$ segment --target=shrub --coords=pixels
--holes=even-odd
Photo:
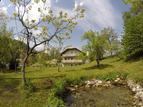
[[[61,93],[62,95],[65,90],[66,81],[64,80],[58,80],[60,81],[56,81],[53,88],[50,92],[48,99],[48,107],[65,107],[64,101],[59,97],[61,97]]]
[[[35,92],[36,88],[33,84],[30,79],[27,79],[26,85],[23,86],[23,84],[20,88],[22,89],[20,89],[22,94],[23,94],[24,98],[26,98],[32,95],[32,92]]]
[[[56,95],[56,94],[55,90],[51,90],[49,95],[48,96],[48,102],[47,107],[65,107],[65,105],[62,99],[58,98]]]
[[[123,72],[110,72],[106,75],[99,75],[95,78],[103,80],[110,81],[114,80],[118,77],[125,79],[127,78],[128,74],[129,73]]]
[[[32,92],[34,92],[36,88],[35,87],[31,81],[32,80],[28,79],[27,80],[25,87],[24,86],[25,90],[26,90],[31,93]]]
[[[80,76],[82,77],[78,76],[80,77],[71,77],[73,78],[69,77],[71,78],[66,78],[65,80],[68,85],[73,84],[73,85],[77,85],[81,83],[88,78],[85,76]]]

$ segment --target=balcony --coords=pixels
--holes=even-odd
[[[84,62],[81,60],[77,60],[73,59],[75,60],[62,60],[62,63],[66,63],[69,64],[67,63],[71,64],[82,63]]]
[[[61,56],[66,57],[74,57],[78,55],[74,53],[70,53],[72,54],[64,54]]]

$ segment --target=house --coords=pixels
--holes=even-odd
[[[82,51],[77,48],[71,47],[66,48],[61,54],[62,58],[62,62],[61,60],[62,64],[67,65],[72,65],[70,66],[75,65],[79,65],[83,64],[83,60],[78,56],[82,53],[84,53]]]

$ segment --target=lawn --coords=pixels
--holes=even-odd
[[[141,59],[136,61],[126,62],[122,61],[124,60],[119,60],[119,58],[115,57],[113,58],[109,58],[105,59],[101,62],[102,64],[101,68],[96,68],[95,64],[97,64],[95,62],[89,63],[91,64],[86,64],[81,66],[61,67],[59,73],[56,67],[27,67],[27,71],[26,75],[30,80],[35,87],[36,87],[35,91],[27,94],[23,94],[21,87],[21,73],[0,73],[0,107],[46,107],[48,100],[49,92],[52,88],[54,83],[58,81],[68,81],[69,83],[76,84],[80,83],[83,80],[94,78],[109,80],[115,79],[117,75],[123,75],[127,76],[127,79],[131,79],[143,85],[143,60]]]

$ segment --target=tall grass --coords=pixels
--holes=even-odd
[[[60,72],[59,73],[56,67],[29,67],[26,69],[27,73],[26,74],[27,78],[30,78],[29,87],[27,87],[29,91],[30,92],[28,97],[24,100],[21,98],[22,96],[20,93],[21,89],[19,87],[21,79],[21,73],[0,73],[0,106],[9,107],[9,105],[12,107],[57,107],[57,105],[62,105],[59,107],[65,107],[64,103],[60,97],[58,97],[58,93],[60,93],[64,91],[64,87],[69,84],[78,84],[88,79],[97,78],[97,79],[108,80],[112,80],[116,78],[117,76],[121,76],[128,79],[131,79],[143,85],[143,61],[142,59],[137,61],[131,62],[125,62],[115,57],[113,58],[108,58],[104,60],[101,62],[103,66],[100,68],[96,68],[95,65],[96,63],[94,62],[80,66],[64,67],[62,67]],[[35,87],[34,91],[33,92],[33,87]],[[7,104],[3,104],[6,103],[7,101]]]

